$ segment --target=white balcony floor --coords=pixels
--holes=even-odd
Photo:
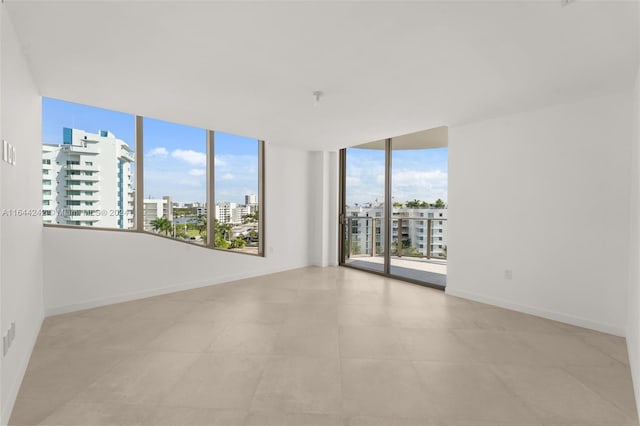
[[[397,276],[407,278],[441,286],[446,287],[447,261],[443,259],[430,259],[410,257],[404,257],[391,256],[391,273]],[[384,264],[384,258],[381,256],[372,257],[367,255],[355,255],[346,261],[347,264],[353,266],[378,272],[383,272]]]

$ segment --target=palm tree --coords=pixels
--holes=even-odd
[[[168,219],[164,217],[160,217],[150,222],[150,226],[151,225],[153,230],[157,232],[164,232],[166,236],[170,234],[169,233],[172,229],[172,223]]]
[[[200,236],[202,236],[203,230],[204,232],[207,228],[207,218],[206,216],[201,214],[202,215],[198,215],[196,225],[196,229],[197,227]]]

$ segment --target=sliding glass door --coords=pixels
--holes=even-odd
[[[379,272],[384,272],[384,247],[385,203],[385,149],[355,148],[346,148],[345,156],[347,173],[345,184],[344,198],[343,229],[344,263],[362,268]]]
[[[447,195],[447,148],[423,148],[418,144],[408,146],[400,141],[396,142],[392,140],[391,165],[392,229],[390,267],[390,273],[394,275],[426,282],[444,287],[446,283],[446,206],[445,202]]]
[[[341,151],[341,237],[343,243],[341,249],[341,264],[405,279],[410,281],[442,288],[446,285],[447,251],[447,185],[448,175],[447,128],[443,127],[348,148]]]

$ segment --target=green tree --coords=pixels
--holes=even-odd
[[[215,232],[214,237],[214,243],[215,247],[227,249],[230,245],[231,228],[232,228],[230,224],[224,224],[220,223],[217,219],[214,219],[214,228]]]
[[[245,215],[242,218],[242,222],[243,224],[252,223],[258,222],[259,218],[259,215],[257,209],[255,212]]]
[[[253,229],[251,229],[248,233],[247,237],[253,242],[258,241],[259,237],[259,234],[257,230]]]
[[[422,203],[420,200],[414,199],[415,200],[406,202],[406,207],[409,208],[418,208],[420,207]]]
[[[172,229],[172,222],[166,218],[165,217],[161,217],[161,218],[154,219],[154,220],[150,222],[150,224],[155,232],[164,233],[166,234],[164,235],[169,235],[169,231],[170,233]]]
[[[445,204],[444,201],[438,198],[435,202],[434,205],[435,208],[440,209],[445,208]]]
[[[196,229],[197,229],[200,236],[202,236],[202,234],[207,228],[207,218],[206,216],[201,214],[197,216],[197,220],[195,224]]]
[[[232,249],[240,248],[244,248],[246,244],[246,242],[244,239],[240,238],[236,238],[232,240],[230,245],[229,248]]]
[[[403,207],[403,203],[399,202],[393,202],[393,207],[396,208],[401,208]]]

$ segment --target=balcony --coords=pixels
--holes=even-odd
[[[100,220],[100,217],[96,215],[75,215],[73,216],[66,216],[65,219],[67,221],[75,222],[79,221],[84,222],[96,222]]]
[[[75,211],[86,210],[100,210],[100,205],[96,203],[94,203],[94,204],[90,206],[84,205],[68,205],[63,208],[66,210],[71,210]]]
[[[132,154],[125,150],[121,150],[119,156],[123,159],[128,161],[133,162],[135,161],[135,157]]]
[[[390,263],[390,274],[443,286],[446,286],[447,260],[447,243],[446,234],[438,232],[436,236],[432,235],[432,223],[443,221],[441,228],[446,229],[446,219],[442,218],[431,219],[407,217],[393,217],[392,224]],[[359,217],[348,217],[346,229],[352,231],[346,235],[345,247],[347,264],[379,272],[384,272],[384,227],[383,218]],[[413,226],[415,221],[427,222],[423,233],[419,227]],[[353,220],[359,220],[364,225],[358,229],[351,226]],[[364,232],[366,229],[375,229],[377,232]],[[402,229],[400,239],[397,234],[398,229]],[[441,236],[443,240],[433,240]],[[381,245],[376,247],[376,242]]]
[[[64,185],[64,188],[70,190],[92,191],[96,192],[100,190],[100,186],[98,185],[92,185],[72,184],[67,184],[69,185]],[[79,180],[81,179],[76,179]]]
[[[82,193],[84,194],[69,195],[65,195],[64,198],[68,200],[78,200],[83,201],[81,200],[92,201],[97,201],[101,198],[100,197],[97,193],[87,194]]]
[[[67,145],[61,145],[61,150],[65,152],[73,152],[81,154],[90,154],[88,155],[94,154],[96,155],[100,153],[99,147],[87,145],[89,146]]]
[[[100,171],[100,167],[96,165],[88,165],[74,164],[70,164],[72,165],[67,165],[63,166],[64,169],[69,170],[85,171],[98,172]]]
[[[83,182],[96,182],[100,180],[100,176],[98,175],[86,176],[88,175],[74,175],[72,176],[68,176],[68,178],[72,178],[73,180],[77,180]]]

